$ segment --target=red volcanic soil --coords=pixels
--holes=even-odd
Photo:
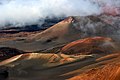
[[[105,65],[103,67],[97,68],[92,69],[86,72],[74,77],[68,80],[120,80],[120,61],[119,63],[120,59],[116,59],[116,63],[115,60],[112,60],[112,62],[109,62]]]
[[[66,23],[70,23],[74,22],[74,21],[73,17],[69,17],[65,19],[61,22]]]
[[[105,15],[93,16],[85,16],[87,17],[80,16],[82,17],[76,16],[70,17],[47,29],[41,32],[29,33],[31,32],[22,32],[14,34],[1,34],[2,37],[0,39],[0,46],[3,47],[11,47],[26,51],[35,52],[41,51],[53,48],[60,45],[67,44],[71,42],[76,40],[81,39],[88,37],[95,36],[99,36],[110,37],[114,39],[119,37],[116,36],[118,36],[117,34],[119,31],[119,24],[120,18],[118,16],[113,18],[113,16],[106,15],[104,14]],[[14,45],[15,44],[17,45]]]
[[[112,53],[115,49],[114,50],[114,45],[111,38],[98,37],[95,37],[91,38],[87,38],[78,40],[70,43],[62,48],[61,52],[67,54],[71,54],[80,53],[84,54],[82,53],[86,54],[90,54],[94,53],[92,54],[99,53]]]

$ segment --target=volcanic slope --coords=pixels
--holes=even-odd
[[[30,53],[22,54],[12,57],[8,59],[5,59],[0,62],[0,70],[1,68],[3,69],[7,67],[6,71],[7,70],[9,74],[9,79],[16,80],[57,80],[64,80],[68,79],[73,80],[107,80],[111,79],[115,80],[119,80],[119,69],[120,53],[116,51],[115,50],[113,46],[114,43],[111,38],[99,37],[94,37],[92,38],[87,38],[75,41],[70,43],[63,47],[60,53],[59,54],[49,53]],[[77,47],[81,46],[81,50],[82,48],[86,49],[89,54],[86,54],[86,52],[82,51]],[[90,51],[93,50],[93,47],[89,47],[88,45],[91,45],[96,46],[97,43],[98,44],[96,49],[95,47],[93,52]],[[72,48],[76,51],[71,54],[69,54],[69,50]],[[109,51],[102,52],[97,49],[100,48],[100,50],[104,49]],[[109,42],[109,43],[113,43],[111,44],[100,46],[102,45]],[[107,75],[107,74],[112,74],[108,76]],[[87,49],[90,48],[91,48],[91,50]],[[97,53],[95,52],[94,51],[97,51]],[[116,72],[115,73],[115,74],[112,73]],[[98,73],[98,75],[95,74]],[[109,52],[110,51],[111,49],[111,52]],[[81,53],[83,54],[78,54]],[[104,47],[106,46],[106,48]],[[117,72],[118,70],[118,74]],[[93,75],[95,76],[92,76]]]
[[[88,37],[98,36],[111,37],[117,40],[116,38],[120,38],[118,36],[119,28],[120,27],[115,25],[119,25],[118,21],[120,21],[120,18],[115,18],[111,25],[108,19],[109,16],[111,20],[111,16],[105,15],[100,15],[98,16],[94,16],[78,17],[79,16],[73,17],[69,17],[66,19],[51,27],[41,32],[36,34],[33,36],[31,36],[26,39],[22,40],[18,40],[4,41],[0,43],[0,47],[11,47],[16,48],[20,50],[32,52],[35,51],[41,51],[56,47],[65,45],[66,44],[75,40],[76,40]],[[118,17],[120,16],[116,16],[114,17]]]
[[[104,57],[100,58],[102,59],[97,59],[102,62],[99,63],[99,62],[96,64],[94,64],[92,65],[91,69],[88,70],[82,73],[79,73],[72,78],[68,79],[69,80],[120,80],[120,61],[119,63],[120,59],[120,53],[116,54],[108,55]],[[97,67],[93,67],[93,65],[95,66],[96,65]]]
[[[67,79],[74,80],[110,80],[119,80],[119,69],[120,53],[106,54],[108,55],[100,56],[95,56],[91,54],[92,55],[83,55],[73,56],[61,54],[62,57],[58,56],[60,55],[53,54],[55,55],[48,53],[50,54],[33,53],[29,53],[27,54],[23,54],[12,57],[1,62],[0,61],[0,66],[3,67],[7,67],[9,74],[9,79],[16,80],[21,80],[19,79],[28,80],[40,80],[38,79],[45,80],[63,80]],[[110,74],[109,76],[107,75]],[[114,73],[116,74],[113,74]]]

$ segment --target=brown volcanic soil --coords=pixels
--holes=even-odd
[[[120,16],[116,16],[114,17],[110,15],[106,15],[104,14],[102,15],[97,16],[93,16],[79,17],[80,16],[73,17],[69,17],[66,19],[51,27],[41,32],[31,36],[23,39],[23,38],[18,39],[18,38],[14,40],[4,41],[2,40],[0,43],[0,47],[11,47],[26,51],[33,51],[31,52],[45,50],[63,45],[76,40],[81,39],[88,37],[94,37],[98,36],[109,37],[119,41],[119,26]]]
[[[71,55],[66,55],[60,56],[55,54],[55,56],[52,55],[54,54],[49,53],[45,54],[39,53],[38,52],[36,56],[36,53],[22,54],[22,58],[21,55],[15,56],[8,59],[4,61],[3,59],[2,65],[6,64],[10,62],[10,66],[9,64],[5,66],[9,67],[10,73],[10,79],[15,80],[70,80],[68,79],[73,80],[119,80],[119,76],[120,58],[120,53],[116,53],[106,54],[102,55],[102,52],[96,53],[96,55],[95,56],[93,51],[87,58],[82,59],[78,60],[77,56]],[[84,45],[84,46],[91,43],[94,43],[94,40],[99,41],[97,42],[102,43],[106,41],[113,41],[109,38],[101,37],[94,37],[92,38],[86,38],[81,40],[78,40],[78,42],[83,43],[84,43]],[[22,70],[25,70],[28,72],[26,73],[23,71],[24,72],[20,75],[17,75],[17,70],[14,69],[18,69],[19,71],[19,67],[22,73]],[[39,69],[37,68],[41,68],[41,66],[46,67],[50,65],[52,65],[53,66],[54,63],[54,65],[54,67],[50,68],[43,69]],[[72,62],[68,64],[64,64],[65,61],[70,61],[72,60],[77,60],[77,61]],[[56,61],[57,60],[60,61],[60,63],[59,62],[57,64],[51,61],[51,59]],[[58,67],[57,65],[59,64],[62,63],[64,63]],[[43,63],[46,65],[41,65],[41,63]],[[56,55],[59,58],[57,59],[56,59]],[[76,49],[77,48],[78,46],[74,48]],[[80,43],[76,43],[76,45],[78,44]],[[85,44],[86,41],[87,44]],[[109,49],[110,48],[106,49],[109,50]],[[63,58],[62,59],[62,60],[59,59]],[[73,53],[76,54],[78,53]],[[42,57],[40,56],[43,55]],[[86,55],[81,55],[84,56]],[[55,68],[55,64],[56,66]],[[12,67],[13,65],[13,69]],[[52,59],[53,58],[55,59]],[[12,61],[14,62],[11,62]],[[17,66],[14,66],[15,65]]]
[[[25,74],[25,72],[23,75],[15,76],[12,75],[11,78],[13,80],[22,80],[20,79],[27,80],[118,80],[120,79],[119,75],[120,76],[119,72],[120,72],[119,70],[120,66],[120,53],[114,53],[109,55],[109,54],[105,56],[101,56],[90,58],[85,59],[72,63],[65,65],[55,67],[41,70],[37,69],[38,70],[33,70],[33,68],[29,68],[27,69],[28,73],[29,74]],[[19,63],[22,62],[25,64],[23,61],[20,61],[23,59],[17,59],[19,60],[15,61]],[[32,59],[32,56],[25,60],[25,61],[31,59]],[[46,54],[45,58],[42,59],[48,59],[47,54]],[[20,66],[16,66],[13,70],[19,67]],[[38,60],[40,58],[37,58],[39,56],[35,56]],[[27,54],[25,58],[24,56],[23,58],[24,59],[28,56]],[[29,60],[31,61],[30,62],[32,61],[32,63],[35,61]],[[34,62],[34,65],[35,66],[38,66],[36,65],[35,64]],[[47,61],[45,60],[42,62]],[[28,64],[24,65],[26,66]],[[33,53],[31,54],[33,55]],[[14,75],[16,75],[15,73]]]
[[[110,39],[114,39],[119,41],[119,34],[116,35],[116,32],[119,32],[119,24],[120,18],[116,16],[116,17],[104,15],[99,16],[76,17],[70,17],[67,19],[57,24],[42,32],[36,34],[30,35],[29,32],[27,36],[24,36],[24,33],[20,33],[20,37],[16,37],[15,36],[18,36],[19,32],[17,35],[15,33],[12,37],[12,35],[8,35],[8,36],[5,34],[7,41],[2,40],[0,44],[0,47],[6,46],[11,47],[13,47],[12,51],[15,48],[22,50],[29,51],[38,51],[42,50],[51,51],[50,48],[55,49],[55,47],[59,48],[59,46],[67,44],[67,43],[72,42],[72,43],[69,44],[64,47],[61,52],[66,54],[70,54],[68,56],[73,56],[77,59],[76,53],[78,55],[79,53],[84,54],[86,53],[87,55],[89,54],[90,58],[80,60],[67,64],[46,69],[41,70],[37,69],[36,68],[35,66],[38,66],[39,62],[40,62],[38,57],[37,60],[31,59],[32,56],[28,56],[26,60],[30,59],[28,63],[29,64],[27,69],[28,73],[23,72],[24,74],[16,76],[10,76],[11,80],[64,80],[68,79],[73,80],[120,80],[120,73],[119,69],[120,65],[120,53],[114,53],[114,48],[113,46],[114,42]],[[22,63],[26,64],[27,65],[23,58],[26,59],[26,56],[19,60],[23,60],[22,62],[17,59],[18,63],[21,62],[21,65],[16,63],[16,68],[11,68],[12,66],[14,67],[14,65],[8,65],[6,66],[10,66],[9,70],[14,70],[20,66],[18,65],[24,66]],[[72,48],[76,51],[72,52],[72,53],[76,55],[70,55],[71,53],[71,48]],[[8,50],[3,50],[2,53],[6,55]],[[44,60],[49,57],[46,53],[46,55],[44,59],[43,57],[43,62],[47,60]],[[107,43],[107,47],[103,45],[101,48],[101,42],[102,44]],[[63,60],[61,61],[67,61],[67,58],[63,57],[62,56]],[[16,39],[12,40],[8,39],[9,36]],[[104,51],[108,53],[107,54],[101,55],[105,52]],[[33,65],[35,69],[31,66],[30,68],[29,65]],[[3,58],[8,60],[9,57],[8,57]],[[102,37],[95,37],[97,36],[104,36]],[[95,48],[94,48],[90,46],[95,46]],[[81,48],[83,48],[83,51],[81,51]],[[31,64],[31,61],[33,61],[33,64]],[[14,55],[11,56],[13,58]],[[87,39],[82,39],[84,38],[86,38]],[[73,42],[71,41],[75,41],[76,42]],[[82,40],[80,40],[77,39],[81,39]],[[87,38],[90,37],[92,38]],[[107,37],[109,38],[104,38]],[[74,40],[78,40],[78,41],[77,41]],[[95,52],[98,51],[97,53]],[[52,53],[47,53],[50,54]],[[34,56],[37,57],[39,56]],[[39,67],[41,66],[40,64]]]
[[[99,37],[95,37],[91,38],[88,38],[82,39],[72,42],[68,44],[62,48],[61,52],[65,54],[94,54],[92,53],[96,54],[101,53],[107,54],[108,52],[109,54],[114,52],[115,50],[116,52],[116,48],[114,43],[111,38]]]
[[[107,64],[99,68],[94,68],[86,72],[74,77],[68,80],[120,80],[120,61],[119,63],[120,59],[120,54],[116,56],[119,56],[117,58],[112,60],[107,63],[107,61],[104,62]],[[109,57],[108,59],[110,59]]]
[[[31,35],[35,35],[37,33],[41,32],[41,31],[27,32],[22,32],[12,33],[12,30],[8,31],[7,30],[7,34],[6,32],[1,32],[0,35],[0,42],[13,40],[20,39],[21,39],[24,38],[22,39],[26,38]]]

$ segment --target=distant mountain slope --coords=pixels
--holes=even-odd
[[[44,19],[39,21],[38,23],[30,25],[29,24],[24,26],[15,26],[15,27],[11,24],[6,24],[6,26],[0,28],[0,33],[12,33],[25,32],[31,32],[35,31],[44,30],[48,28],[61,21],[65,18],[63,17],[53,17],[51,18],[47,17]]]
[[[113,40],[118,40],[118,44],[120,39],[118,36],[120,36],[119,32],[120,28],[119,26],[120,16],[115,16],[115,17],[108,15],[100,15],[98,16],[94,16],[78,17],[80,16],[73,17],[69,17],[66,19],[45,30],[41,32],[36,34],[33,36],[29,36],[27,39],[19,41],[15,40],[16,41],[1,42],[0,44],[1,48],[3,46],[13,47],[21,50],[30,51],[38,51],[45,50],[47,49],[56,47],[60,45],[66,44],[75,40],[82,39],[82,38],[91,37],[100,36],[113,38]]]

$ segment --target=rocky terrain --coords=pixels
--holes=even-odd
[[[119,39],[120,33],[119,34],[120,28],[120,16],[115,16],[104,14],[100,14],[102,15],[94,16],[88,16],[84,17],[74,16],[69,17],[62,21],[43,31],[31,32],[8,33],[0,33],[1,36],[0,41],[0,76],[2,80],[6,79],[9,80],[120,80],[120,69],[119,71],[120,65],[120,52],[119,45],[120,37]]]

